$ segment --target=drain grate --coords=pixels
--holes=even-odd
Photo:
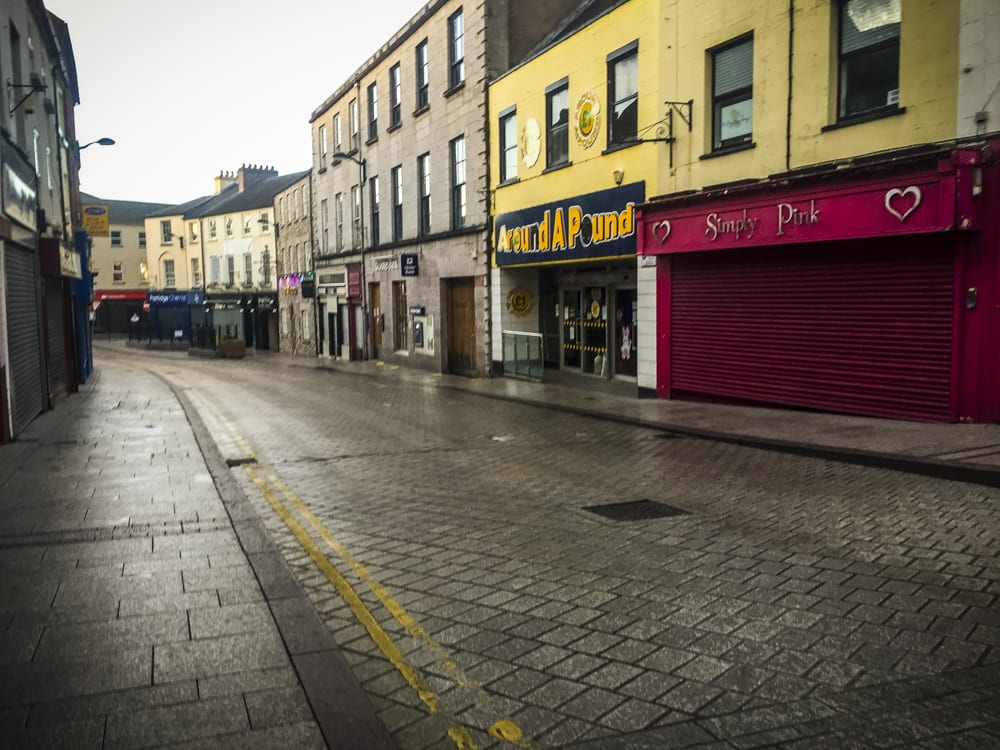
[[[689,511],[646,499],[642,500],[587,506],[581,509],[615,521],[636,521],[687,515]]]
[[[250,456],[240,456],[242,457],[228,458],[226,460],[227,466],[234,467],[252,464],[257,464],[257,458]]]

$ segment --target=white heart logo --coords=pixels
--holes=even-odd
[[[910,186],[902,190],[895,188],[891,189],[885,193],[884,205],[887,211],[894,216],[901,222],[905,221],[907,217],[915,211],[922,201],[922,193],[919,187],[915,186]],[[907,208],[901,211],[897,210],[892,204],[893,199],[898,198],[905,202],[906,196],[912,196],[913,200],[912,204]]]
[[[672,228],[670,220],[663,220],[658,222],[653,223],[651,228],[653,236],[661,246],[669,236]]]

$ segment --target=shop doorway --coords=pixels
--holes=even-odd
[[[448,366],[449,372],[468,376],[474,375],[475,323],[474,282],[471,278],[451,279],[446,286]]]
[[[376,359],[381,359],[382,355],[382,334],[384,330],[384,319],[381,306],[380,283],[372,283],[370,286],[370,292],[372,323],[372,357]]]
[[[614,375],[619,376],[637,377],[637,347],[636,343],[637,315],[637,291],[633,289],[618,289],[615,294],[614,335]]]
[[[605,378],[610,377],[610,366],[608,360],[608,327],[607,288],[603,286],[590,286],[582,288],[563,289],[563,339],[562,343],[563,357],[563,366],[568,369],[579,369],[582,373]]]

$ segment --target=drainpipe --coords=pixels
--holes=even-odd
[[[793,61],[794,39],[794,19],[795,5],[794,0],[789,0],[788,63],[788,87],[786,121],[786,159],[785,161],[786,171],[790,171],[791,167],[791,144],[793,84]]]

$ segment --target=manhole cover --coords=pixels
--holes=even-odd
[[[636,521],[670,517],[689,514],[685,510],[646,499],[642,500],[587,506],[581,509],[617,521]]]
[[[240,466],[257,463],[257,458],[250,456],[241,456],[243,457],[227,458],[226,461],[227,466],[232,467]]]

